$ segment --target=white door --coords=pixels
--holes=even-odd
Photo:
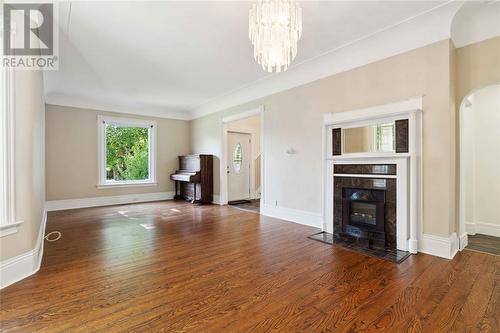
[[[228,132],[228,139],[227,137],[228,146],[227,159],[228,163],[227,167],[228,179],[228,201],[242,200],[250,198],[250,180],[251,146],[251,135],[249,134],[234,132]]]

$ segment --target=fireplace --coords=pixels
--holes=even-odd
[[[385,247],[385,213],[386,191],[366,188],[360,188],[344,187],[342,190],[342,233],[351,236],[368,240],[371,246],[375,245],[381,247]]]
[[[321,238],[326,238],[328,242],[356,249],[361,252],[373,254],[407,251],[411,253],[418,253],[419,240],[423,239],[421,219],[422,211],[422,97],[417,97],[383,105],[343,112],[325,113],[323,131],[324,135],[323,150],[324,173],[323,200],[323,228]],[[385,245],[383,249],[378,247],[371,249],[365,248],[366,239],[360,238],[364,235],[381,239],[385,232]],[[382,125],[392,123],[389,119],[394,119],[394,131],[392,137],[392,151],[389,140],[385,141],[380,138]],[[353,190],[370,190],[364,200],[357,201],[346,193]],[[346,140],[349,140],[349,149],[346,150]],[[383,228],[380,222],[383,214],[384,223]]]
[[[354,239],[368,247],[394,250],[397,246],[397,203],[397,172],[395,164],[334,164],[333,209],[333,234]]]

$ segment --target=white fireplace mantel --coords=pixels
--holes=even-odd
[[[371,178],[397,178],[397,248],[417,254],[422,235],[422,139],[422,96],[398,102],[344,112],[324,114],[323,137],[323,231],[333,233],[333,193],[334,177],[333,164],[397,164],[397,176],[366,175]],[[332,129],[365,126],[395,119],[408,119],[409,133],[409,153],[348,153],[337,156],[332,155]]]

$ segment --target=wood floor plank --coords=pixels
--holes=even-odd
[[[308,239],[317,229],[223,206],[198,206],[180,202],[162,202],[51,212],[48,219],[47,232],[58,230],[64,235],[59,241],[45,244],[42,266],[38,273],[0,291],[0,331],[7,332],[284,332],[430,331],[473,331],[498,332],[500,307],[500,258],[470,251],[460,253],[451,261],[422,254],[412,256],[400,265]],[[153,224],[155,229],[145,230],[140,223]]]

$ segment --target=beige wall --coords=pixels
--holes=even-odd
[[[0,238],[0,260],[11,258],[34,249],[39,233],[40,226],[44,216],[45,194],[44,147],[44,115],[43,80],[41,71],[19,71],[14,71],[15,91],[15,185],[16,221],[25,221],[17,228],[19,232]]]
[[[84,109],[47,105],[46,110],[46,176],[47,182],[46,191],[47,201],[56,200],[118,195],[174,191],[174,183],[169,180],[169,175],[179,168],[177,156],[190,153],[189,121],[174,120],[159,118],[144,117]],[[157,123],[157,166],[156,170],[158,186],[97,189],[98,172],[97,159],[97,119],[97,115],[108,115],[118,117],[148,119],[154,119]]]
[[[456,49],[456,60],[455,64],[456,74],[456,104],[458,108],[464,98],[475,90],[490,85],[500,83],[500,36],[485,41],[473,44],[460,48]]]
[[[478,90],[469,98],[472,103],[470,107],[464,108],[464,133],[465,173],[466,223],[490,224],[500,226],[500,149],[500,84]]]
[[[424,181],[424,232],[440,236],[447,236],[453,231],[454,219],[450,212],[455,210],[454,194],[451,189],[455,186],[455,178],[449,171],[454,168],[453,151],[454,134],[450,105],[451,86],[450,81],[451,48],[449,39],[434,44],[276,94],[194,120],[191,124],[192,145],[195,152],[211,152],[220,157],[222,117],[240,112],[264,104],[264,157],[266,185],[264,196],[266,203],[320,214],[321,206],[322,177],[321,158],[323,114],[331,112],[340,112],[398,101],[415,96],[423,96]],[[219,194],[219,169],[215,169],[215,191]],[[297,154],[286,154],[286,150],[291,147],[296,150]]]

